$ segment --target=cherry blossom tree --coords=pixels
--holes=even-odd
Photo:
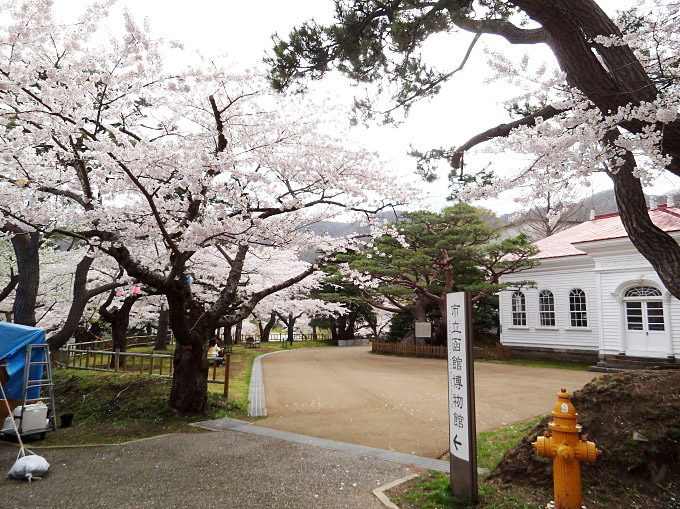
[[[564,188],[558,189],[549,188],[544,194],[536,194],[532,188],[515,200],[524,208],[513,215],[510,224],[516,227],[521,233],[525,233],[531,240],[539,240],[571,227],[583,215],[585,204],[575,200],[573,192]]]
[[[47,242],[40,251],[41,278],[36,309],[38,313],[36,325],[48,331],[48,343],[52,351],[56,351],[72,337],[81,325],[83,316],[94,316],[100,299],[104,298],[105,294],[124,284],[127,278],[121,276],[114,260],[103,256],[89,246],[78,246],[79,242],[74,246],[64,249]]]
[[[163,53],[173,49],[147,37],[147,31],[125,16],[125,35],[100,44],[107,6],[93,3],[75,24],[64,26],[52,20],[50,2],[43,0],[10,7],[0,33],[0,112],[4,127],[0,127],[0,156],[3,160],[0,210],[6,222],[30,231],[53,232],[80,240],[110,258],[149,293],[163,294],[168,304],[170,326],[177,342],[169,407],[181,413],[204,412],[207,400],[207,343],[218,327],[235,325],[248,317],[261,299],[301,281],[319,269],[314,264],[258,290],[249,289],[245,263],[249,255],[283,248],[297,250],[317,247],[322,258],[348,244],[344,239],[331,240],[312,232],[307,225],[340,215],[367,214],[403,200],[410,190],[393,186],[387,178],[374,179],[380,167],[372,154],[346,146],[321,119],[320,108],[309,101],[269,94],[264,80],[256,74],[225,69],[215,63],[171,75],[164,70]],[[222,274],[203,285],[192,284],[194,264],[218,258]]]
[[[571,180],[581,182],[595,171],[604,171],[612,178],[621,219],[633,244],[652,265],[667,289],[680,299],[680,246],[649,219],[642,186],[658,174],[680,176],[680,128],[678,87],[680,76],[680,4],[676,1],[649,1],[612,20],[594,0],[516,0],[487,2],[479,0],[417,1],[336,0],[336,22],[328,27],[309,22],[292,32],[287,39],[277,39],[271,63],[271,81],[280,90],[305,77],[320,78],[334,67],[359,82],[374,83],[392,99],[386,108],[374,96],[357,102],[358,110],[370,116],[378,115],[390,122],[397,111],[406,112],[414,102],[440,93],[441,86],[463,69],[481,36],[500,36],[511,45],[548,45],[559,68],[553,73],[549,64],[530,67],[528,58],[516,63],[503,54],[494,55],[491,64],[505,78],[526,88],[526,94],[512,102],[526,105],[521,118],[492,127],[459,145],[416,154],[423,174],[431,175],[429,162],[443,160],[451,166],[453,179],[478,183],[459,197],[463,199],[490,197],[500,191],[547,174],[553,182]],[[533,155],[532,162],[512,175],[496,176],[491,170],[462,174],[465,155],[482,143],[505,138],[498,149]],[[445,71],[427,65],[421,50],[430,37],[451,31],[472,33],[467,52],[459,64]],[[543,180],[536,192],[548,191],[548,180]]]
[[[303,280],[262,300],[255,309],[253,314],[259,321],[260,334],[261,341],[263,332],[267,336],[278,317],[287,327],[288,341],[292,341],[296,325],[305,324],[318,314],[341,314],[346,311],[342,305],[323,300],[315,296],[323,284],[324,276],[323,271],[318,271]],[[266,264],[261,264],[257,270],[252,269],[251,285],[255,288],[270,285],[272,280],[281,279],[288,271],[298,272],[310,264],[299,259],[298,253],[290,251],[278,251],[268,258]],[[266,324],[261,323],[262,316],[267,318]]]
[[[100,305],[98,309],[98,313],[101,318],[110,325],[113,343],[113,350],[126,351],[127,345],[127,335],[130,322],[130,318],[133,307],[145,296],[137,286],[133,286],[133,290],[130,294],[126,295],[115,289],[111,290],[106,299]],[[113,356],[111,362],[112,368],[115,364]]]
[[[92,311],[99,296],[120,284],[116,279],[111,260],[100,257],[96,260],[89,247],[84,247],[78,242],[59,243],[56,239],[40,240],[38,236],[26,235],[18,251],[16,238],[22,235],[15,233],[10,242],[3,239],[0,249],[1,270],[3,275],[9,274],[9,280],[4,290],[9,290],[3,298],[6,302],[2,310],[8,320],[18,323],[27,324],[27,317],[31,318],[30,325],[45,328],[52,347],[57,348],[72,336],[84,315]],[[24,261],[25,266],[17,268],[18,259],[30,252],[33,259]],[[23,273],[31,284],[17,285],[19,273]],[[38,250],[33,252],[32,248],[24,250],[35,239]]]
[[[0,304],[7,299],[12,294],[18,283],[19,278],[16,272],[16,266],[14,258],[14,254],[10,243],[5,239],[0,237]],[[6,314],[6,316],[12,313],[6,308],[1,310]]]

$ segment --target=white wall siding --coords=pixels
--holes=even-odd
[[[673,342],[673,346],[674,356],[678,359],[680,359],[680,302],[678,299],[672,298],[670,303],[671,311],[671,319],[666,321],[671,323],[672,330]]]
[[[669,295],[656,273],[648,262],[636,251],[625,256],[600,256],[596,261],[596,269],[600,274],[602,290],[601,297],[603,315],[604,353],[609,354],[616,354],[621,352],[622,339],[625,339],[626,330],[625,325],[625,317],[621,297],[626,288],[640,284],[645,285],[650,284],[660,289],[665,296],[664,301],[669,301],[670,316],[665,315],[665,326],[670,329],[673,345],[673,353],[680,358],[680,301]]]
[[[562,350],[580,350],[599,351],[601,355],[615,355],[625,351],[626,325],[622,296],[626,289],[638,285],[653,285],[663,292],[665,325],[670,334],[663,348],[680,360],[680,301],[670,295],[649,263],[632,245],[628,239],[612,239],[607,241],[579,244],[578,248],[586,251],[587,255],[547,259],[534,268],[502,278],[501,282],[516,280],[532,280],[536,282],[535,288],[524,289],[527,309],[527,327],[516,327],[512,325],[511,303],[511,291],[500,292],[500,321],[502,326],[501,341],[505,346],[531,348],[552,348]],[[587,295],[588,327],[584,329],[570,327],[569,316],[569,291],[580,287]],[[555,299],[556,326],[549,328],[539,326],[539,292],[545,289],[552,291]]]
[[[598,300],[594,275],[591,268],[587,266],[546,270],[540,267],[522,272],[521,279],[536,281],[536,287],[522,289],[526,296],[527,318],[527,327],[516,327],[512,325],[511,302],[512,291],[505,291],[500,293],[500,318],[502,326],[501,343],[507,346],[550,348],[564,350],[572,349],[598,351],[599,335]],[[571,328],[569,310],[569,291],[578,287],[586,293],[588,319],[588,328]],[[549,290],[554,294],[556,327],[540,327],[538,297],[540,290]],[[509,281],[521,278],[515,275],[503,279]]]

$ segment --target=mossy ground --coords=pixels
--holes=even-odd
[[[53,372],[55,387],[55,402],[57,415],[73,413],[73,427],[59,429],[55,432],[48,432],[44,441],[34,442],[35,445],[71,445],[118,442],[175,432],[197,432],[201,429],[188,425],[192,422],[224,416],[240,417],[244,413],[238,403],[210,393],[206,414],[178,416],[169,411],[167,404],[171,386],[169,379],[141,374],[58,369]]]

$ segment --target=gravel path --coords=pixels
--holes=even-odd
[[[232,431],[219,432],[170,435],[119,446],[89,448],[36,450],[52,464],[51,471],[45,479],[31,483],[14,481],[4,478],[0,480],[0,507],[7,508],[250,508],[383,508],[371,492],[375,487],[413,472],[406,467],[392,462]],[[16,456],[16,448],[8,446],[0,446],[0,468],[9,469]]]
[[[369,346],[296,350],[287,355],[271,356],[262,359],[268,419],[258,421],[258,425],[282,430],[411,454],[436,458],[448,451],[447,375],[445,359],[424,359],[371,354]],[[483,363],[475,363],[477,432],[491,430],[549,412],[561,387],[572,391],[580,388],[598,374],[589,372]]]

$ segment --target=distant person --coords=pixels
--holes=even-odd
[[[220,350],[217,345],[217,341],[214,339],[209,340],[208,357],[218,357],[221,355],[219,354]]]

